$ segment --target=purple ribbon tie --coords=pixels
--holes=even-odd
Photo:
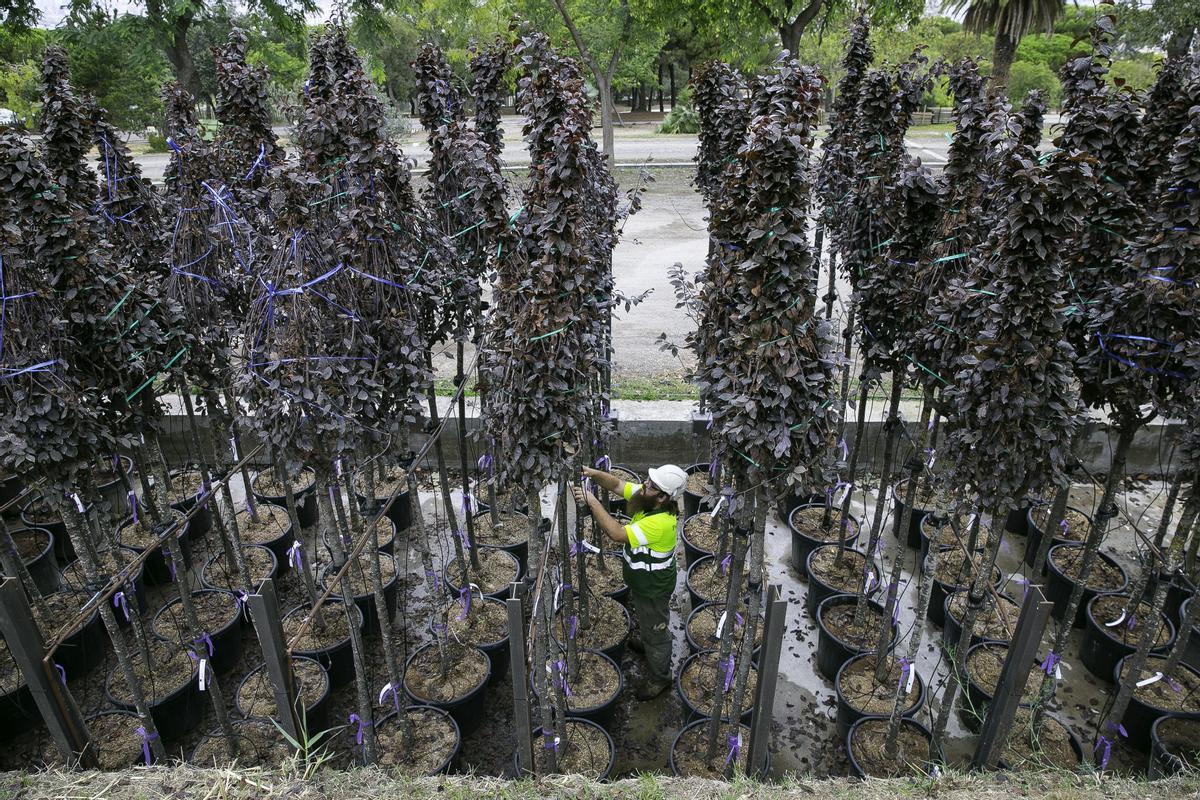
[[[357,724],[356,739],[356,745],[362,745],[363,741],[365,725],[359,715],[353,713],[349,715],[349,724]]]
[[[455,617],[460,621],[466,618],[470,611],[471,599],[471,595],[470,586],[464,586],[459,591],[459,598],[462,605],[462,611]]]
[[[57,662],[54,662],[54,666],[58,672],[61,682],[64,687],[67,685],[67,677],[65,668]]]
[[[127,605],[126,596],[123,591],[119,591],[112,597],[114,608],[121,609],[127,622],[131,621]]]
[[[570,615],[568,622],[568,635],[569,639],[575,639],[578,625],[578,620],[576,615]]]
[[[900,686],[902,687],[908,675],[912,668],[911,662],[906,658],[902,657],[899,661],[901,667]]]
[[[136,526],[139,522],[137,496],[135,492],[131,490],[128,493],[133,522]]]
[[[725,762],[726,766],[733,762],[739,758],[741,742],[740,734],[732,734],[727,737],[727,743],[729,746],[729,751]]]
[[[722,574],[726,573],[731,563],[732,553],[729,553],[724,557],[720,563],[720,570]]]
[[[1049,651],[1042,664],[1042,668],[1046,675],[1050,675],[1054,673],[1055,669],[1061,660],[1061,658],[1054,651]]]
[[[171,582],[175,582],[177,578],[177,571],[173,553],[170,548],[164,545],[162,549],[167,559]]]
[[[733,684],[735,661],[734,656],[731,654],[724,663],[725,670],[724,685],[724,691],[728,692]]]
[[[158,738],[157,732],[148,734],[144,726],[138,726],[135,731],[141,739],[144,759],[146,765],[149,766],[151,763],[151,752],[149,742],[154,739]]]
[[[300,540],[294,540],[293,545],[287,550],[288,561],[291,566],[297,569],[302,569],[302,544]]]
[[[194,644],[198,644],[202,643],[206,646],[209,658],[213,657],[214,645],[212,640],[208,633],[204,632],[201,637],[193,640]]]

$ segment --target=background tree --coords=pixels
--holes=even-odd
[[[956,14],[962,13],[966,29],[977,34],[994,32],[991,91],[995,94],[1001,93],[1007,84],[1019,41],[1028,32],[1041,28],[1050,31],[1063,6],[1062,0],[947,0],[942,7]]]

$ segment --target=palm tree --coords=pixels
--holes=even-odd
[[[991,94],[1002,95],[1007,85],[1009,73],[1019,41],[1028,32],[1041,28],[1049,32],[1064,6],[1063,0],[943,0],[943,10],[954,15],[964,13],[963,24],[968,31],[978,34],[994,31],[994,46],[991,85]]]

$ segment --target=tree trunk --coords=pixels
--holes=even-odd
[[[1192,41],[1194,37],[1195,27],[1190,27],[1172,33],[1168,40],[1166,47],[1167,56],[1171,61],[1175,61],[1186,56],[1191,46]]]
[[[602,133],[602,150],[611,167],[614,160],[614,119],[612,85],[610,76],[597,77],[597,86],[599,93]]]
[[[195,97],[202,96],[203,90],[199,82],[188,40],[188,33],[193,20],[190,14],[178,16],[170,25],[170,29],[166,33],[167,42],[164,49],[178,81]]]
[[[675,73],[675,66],[673,60],[668,66],[669,85],[670,95],[670,104],[673,111],[675,109],[677,101],[677,91]]]
[[[793,56],[797,54],[799,47],[799,42],[804,30],[804,26],[796,24],[800,21],[798,19],[796,22],[780,25],[779,32],[782,49]]]
[[[661,57],[658,64],[657,81],[658,109],[660,113],[665,113],[664,108],[664,93],[663,89],[664,85],[663,75],[664,71],[664,63]]]
[[[1002,97],[1006,95],[1010,70],[1014,60],[1017,43],[1007,34],[998,32],[994,39],[993,65],[990,92],[994,97]]]

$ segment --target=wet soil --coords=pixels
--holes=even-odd
[[[254,493],[263,497],[283,497],[286,491],[285,487],[277,479],[273,471],[269,473],[265,472],[258,473],[251,479]],[[315,484],[316,474],[313,469],[305,467],[300,475],[289,475],[289,481],[293,494],[297,494]]]
[[[477,543],[482,545],[501,546],[512,546],[528,540],[530,522],[527,516],[508,513],[499,513],[499,525],[494,524],[490,513],[483,513],[473,517],[474,531]]]
[[[242,589],[241,580],[236,569],[230,569],[226,564],[224,550],[220,549],[215,557],[204,565],[203,572],[204,580],[210,585],[232,591]],[[271,552],[264,547],[251,545],[243,548],[243,556],[253,584],[257,586],[270,576],[274,563]]]
[[[1200,766],[1200,719],[1173,718],[1159,723],[1157,730],[1160,741],[1167,752],[1179,758],[1186,767],[1193,770]]]
[[[193,764],[209,766],[225,766],[235,762],[242,766],[260,766],[267,767],[278,766],[291,758],[294,750],[270,721],[257,719],[238,722],[234,726],[234,735],[237,749],[235,758],[231,758],[226,748],[226,741],[222,732],[218,729],[204,737],[193,752],[189,760]]]
[[[877,643],[881,626],[883,622],[883,612],[871,605],[867,605],[862,626],[854,627],[855,602],[831,607],[827,607],[821,617],[821,621],[825,626],[840,642],[858,649],[874,649]]]
[[[718,649],[720,641],[716,633],[716,629],[720,616],[725,612],[725,603],[705,605],[688,616],[687,625],[688,634],[701,650]],[[734,619],[734,652],[740,651],[741,643],[745,635],[745,623],[739,623]],[[754,648],[761,646],[764,625],[761,616],[755,628]],[[740,615],[745,619],[745,607]],[[728,619],[725,624],[729,624]]]
[[[977,613],[974,628],[974,635],[987,639],[1010,641],[1020,615],[1020,605],[1003,595],[999,595],[999,606],[994,595],[988,594],[984,596],[983,605]],[[965,616],[968,603],[968,593],[964,591],[953,594],[949,606],[949,611],[953,618],[961,624]]]
[[[465,644],[480,646],[492,645],[504,641],[509,636],[507,610],[503,602],[488,600],[481,601],[473,592],[470,605],[470,613],[460,620],[463,610],[463,603],[456,599],[443,610],[442,615],[448,627],[450,636]]]
[[[408,737],[404,736],[399,717],[394,715],[382,721],[375,729],[377,762],[380,767],[416,777],[433,775],[453,753],[458,743],[458,735],[453,723],[445,715],[423,708],[406,710]]]
[[[1125,580],[1119,568],[1096,555],[1093,561],[1086,586],[1090,589],[1103,592],[1117,591],[1121,589]],[[1077,580],[1085,547],[1060,546],[1051,553],[1053,563],[1063,574]]]
[[[680,677],[680,686],[687,701],[702,714],[711,716],[716,695],[724,681],[725,669],[718,668],[719,652],[708,651],[688,660]],[[743,702],[743,713],[749,708],[757,686],[758,671],[752,664],[747,678],[746,693]],[[733,697],[736,686],[737,654],[734,654],[735,662],[735,681],[726,694],[721,709],[722,719],[728,719],[733,713]]]
[[[1048,715],[1043,715],[1041,723],[1035,730],[1031,710],[1024,708],[1018,708],[1005,746],[1000,755],[1000,760],[1011,769],[1025,770],[1051,768],[1073,771],[1079,764],[1079,759],[1071,743],[1069,733],[1062,723]]]
[[[518,563],[505,551],[480,547],[479,552],[479,570],[470,566],[470,560],[468,555],[468,574],[471,582],[477,585],[484,594],[494,594],[504,590],[517,578]],[[461,582],[462,570],[461,561],[456,557],[447,564],[446,574],[449,580],[455,584]]]
[[[722,724],[718,734],[717,755],[711,759],[706,758],[708,746],[708,724],[691,726],[682,733],[674,746],[673,759],[676,769],[681,777],[693,777],[720,780],[724,780],[732,776],[735,770],[729,741],[736,735],[741,739],[736,765],[736,772],[744,774],[748,757],[750,732],[747,725],[738,725],[736,731],[732,724]]]
[[[1086,539],[1090,528],[1090,520],[1082,513],[1076,509],[1068,508],[1064,515],[1064,520],[1067,524],[1065,528],[1060,524],[1053,534],[1054,539],[1068,540],[1081,542]],[[1038,506],[1033,509],[1030,515],[1037,528],[1044,531],[1050,514],[1051,506]]]
[[[856,551],[848,549],[841,551],[842,555],[841,562],[837,564],[839,551],[837,547],[827,547],[816,552],[809,562],[810,576],[814,576],[828,586],[844,593],[856,593],[862,588],[864,581],[864,568],[868,562],[864,555]]]
[[[273,717],[276,710],[274,691],[266,667],[260,666],[249,673],[236,690],[236,707],[245,717]],[[292,662],[296,693],[303,703],[305,709],[309,709],[323,697],[329,685],[327,674],[317,661],[306,658],[295,658]]]
[[[148,665],[136,645],[129,648],[133,670],[142,688],[146,701],[151,702],[163,699],[195,678],[199,666],[188,657],[188,652],[176,644],[151,641],[149,645],[151,661]],[[133,699],[121,669],[115,665],[109,675],[107,686],[109,692],[115,700],[129,705],[133,705]]]
[[[574,681],[568,678],[567,686],[571,693],[566,700],[569,708],[569,713],[594,709],[604,705],[615,697],[621,684],[621,676],[611,661],[602,657],[596,653],[580,650],[579,655],[579,675]]]
[[[719,569],[719,563],[716,558],[708,558],[694,563],[688,573],[688,585],[704,602],[721,601],[726,600],[729,581],[727,575]],[[748,589],[748,577],[744,569],[741,576],[742,594]]]
[[[270,542],[277,540],[291,524],[287,509],[282,507],[264,503],[255,505],[257,519],[244,510],[237,513],[236,521],[242,541],[248,544],[256,544]]]
[[[628,636],[630,629],[630,620],[623,606],[611,597],[592,597],[590,604],[590,625],[585,628],[580,622],[577,632],[577,642],[582,649],[606,650],[618,645]],[[561,607],[555,613],[554,632],[557,639],[565,642],[567,633],[567,621],[565,615],[565,608]]]
[[[327,601],[322,607],[323,625],[318,625],[315,619],[295,645],[295,651],[313,651],[327,648],[347,640],[350,636],[346,613],[341,602]],[[283,617],[281,624],[285,640],[291,643],[302,623],[309,613],[310,604],[305,604],[291,610]],[[351,612],[361,625],[361,615],[356,606]]]
[[[1144,622],[1152,618],[1153,612],[1152,606],[1144,601],[1139,603],[1132,613],[1132,620],[1125,610],[1127,606],[1132,604],[1128,595],[1117,595],[1099,596],[1091,604],[1092,613],[1101,630],[1106,637],[1132,647],[1137,647]],[[1158,614],[1159,623],[1152,648],[1163,647],[1169,639],[1171,633],[1163,616]],[[1120,623],[1109,627],[1106,623],[1114,622],[1120,618]]]
[[[1141,702],[1166,712],[1182,712],[1195,713],[1200,712],[1200,678],[1192,671],[1182,668],[1177,670],[1175,675],[1167,677],[1172,678],[1179,691],[1173,688],[1170,681],[1165,678],[1134,690],[1134,694]],[[1147,659],[1138,681],[1148,679],[1164,669],[1168,659],[1151,657]]]
[[[598,555],[589,553],[585,556],[588,586],[589,592],[593,595],[610,595],[624,589],[626,585],[623,575],[623,560],[620,552],[610,551],[605,554],[604,568],[602,569]]]
[[[930,750],[929,741],[921,731],[908,724],[902,724],[897,735],[897,754],[894,759],[888,758],[885,751],[886,738],[889,721],[885,719],[871,719],[858,726],[851,744],[854,757],[866,775],[870,777],[885,778],[922,774],[924,767],[930,760]]]
[[[1007,645],[999,644],[977,647],[968,656],[966,666],[968,674],[975,683],[988,694],[994,697],[1008,649]],[[1039,697],[1045,673],[1041,669],[1033,668],[1029,673],[1020,702],[1024,704],[1034,703]]]
[[[579,722],[567,721],[559,735],[560,740],[556,756],[556,771],[561,774],[581,774],[597,780],[607,769],[611,756],[611,751],[608,740],[599,728]],[[548,770],[548,761],[543,737],[539,735],[534,738],[534,759],[537,765],[537,774],[545,774]]]
[[[142,740],[136,729],[143,724],[136,716],[117,713],[102,713],[86,721],[91,743],[100,768],[104,770],[118,770],[137,764],[144,764]]]
[[[841,525],[841,511],[836,508],[832,510],[831,520],[828,527],[823,525],[825,510],[822,505],[812,507],[802,507],[795,510],[790,517],[791,526],[813,540],[828,542],[839,540]],[[853,519],[849,519],[847,527],[847,538],[851,537],[857,533],[857,527]]]
[[[875,677],[876,660],[872,657],[856,658],[840,672],[838,684],[844,697],[852,707],[867,714],[890,715],[893,709],[896,687],[908,677],[897,659],[888,656],[888,672],[883,684],[879,683]],[[911,690],[907,692],[902,703],[902,709],[906,711],[916,703],[920,695],[919,682],[914,679]]]
[[[154,525],[148,516],[141,516],[138,523],[127,525],[118,530],[118,540],[120,545],[142,550],[152,545],[165,530],[167,525],[183,521],[185,516],[172,508],[170,514],[163,514],[163,522],[158,525]]]
[[[214,591],[198,591],[192,593],[192,601],[201,630],[210,634],[223,629],[237,618],[239,609],[236,597],[229,593]],[[192,640],[192,632],[185,616],[181,598],[176,598],[158,612],[152,623],[152,632],[171,642],[182,644]]]
[[[442,659],[437,645],[428,647],[418,652],[406,668],[404,679],[406,688],[422,702],[446,703],[463,698],[482,684],[489,672],[489,661],[484,653],[472,646],[466,646],[452,641],[447,644],[450,667],[446,674],[442,674]]]

